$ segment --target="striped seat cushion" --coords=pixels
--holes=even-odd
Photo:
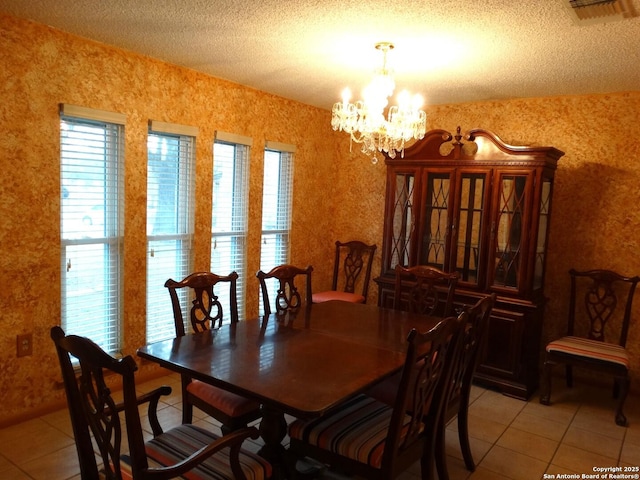
[[[188,384],[187,389],[188,392],[230,416],[240,416],[261,408],[257,402],[228,391],[197,380],[193,380]]]
[[[149,467],[173,465],[203,447],[219,438],[219,436],[209,431],[190,424],[183,424],[164,433],[146,443],[146,450],[149,460]],[[192,480],[231,480],[235,478],[231,470],[229,458],[229,448],[225,448],[211,456],[203,463],[180,477]],[[248,480],[266,480],[272,475],[271,465],[264,459],[258,455],[243,449],[240,453],[240,461],[242,469]],[[121,471],[123,475],[123,480],[132,480],[130,468],[125,464],[129,461],[128,457],[123,457],[121,464]]]
[[[343,301],[353,303],[364,303],[365,299],[363,295],[353,293],[349,293],[340,291],[323,291],[325,292],[312,293],[312,303],[320,303],[329,301],[334,300]]]
[[[393,409],[387,405],[371,397],[364,395],[360,395],[345,403],[335,411],[320,418],[308,420],[296,420],[289,426],[289,434],[292,438],[374,467],[380,469],[384,450],[384,446]],[[409,423],[410,417],[406,416],[405,425]]]
[[[627,351],[621,346],[594,340],[571,336],[566,336],[551,342],[546,346],[546,351],[552,353],[561,353],[586,357],[605,362],[618,364],[623,366],[628,370],[630,367],[630,360]]]

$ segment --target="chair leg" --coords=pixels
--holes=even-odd
[[[434,480],[434,450],[432,445],[431,453],[426,451],[421,458],[421,480]]]
[[[615,421],[617,425],[626,427],[628,424],[627,419],[623,412],[624,403],[626,399],[629,390],[630,384],[630,379],[627,375],[626,377],[620,377],[616,379],[616,383],[620,385],[619,397],[618,399],[615,416]]]
[[[446,423],[443,418],[439,423],[436,436],[435,453],[435,464],[439,480],[449,480],[448,471],[446,461],[446,443],[445,439],[446,431]]]
[[[188,398],[189,395],[187,391],[187,387],[191,380],[187,377],[182,376],[181,381],[182,387],[182,424],[191,424],[193,416],[193,406]]]
[[[189,402],[183,397],[182,414],[182,423],[185,424],[190,424],[192,423],[193,413],[193,405]]]
[[[551,374],[552,368],[554,364],[546,359],[543,366],[542,376],[540,388],[540,403],[544,405],[550,405],[551,381]]]
[[[475,471],[475,464],[469,443],[468,424],[468,397],[461,405],[458,415],[458,436],[462,454],[467,470],[472,472]]]
[[[566,371],[566,383],[567,387],[571,388],[573,387],[573,383],[572,366],[568,364],[567,364],[565,369]]]

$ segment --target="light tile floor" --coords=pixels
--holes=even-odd
[[[636,467],[640,465],[640,404],[633,394],[627,399],[625,411],[631,425],[626,428],[616,426],[613,417],[614,406],[610,387],[577,385],[572,389],[565,388],[560,378],[554,380],[551,406],[539,405],[537,393],[527,402],[505,396],[499,393],[474,386],[470,408],[470,441],[477,467],[474,473],[466,471],[458,445],[455,420],[448,425],[447,436],[448,467],[451,480],[527,480],[547,478],[586,478],[597,467]],[[68,413],[65,409],[0,430],[0,479],[15,480],[80,480],[78,463]],[[173,386],[173,393],[160,405],[159,418],[164,427],[181,422],[179,378],[173,374],[139,385],[139,391],[148,391],[162,384]],[[420,478],[420,469],[417,463],[401,476],[400,480],[415,480]],[[208,417],[199,414],[196,423],[215,429],[219,427]],[[321,478],[336,480],[345,477],[327,470]],[[247,440],[244,446],[256,451],[260,445]],[[560,474],[577,474],[578,477],[564,477]]]

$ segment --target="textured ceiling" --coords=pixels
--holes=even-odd
[[[0,12],[34,20],[75,34],[146,55],[321,108],[330,109],[346,85],[358,93],[381,62],[373,45],[384,40],[396,44],[388,59],[395,72],[397,86],[423,95],[427,105],[538,96],[635,91],[640,90],[640,17],[578,26],[562,0],[515,1],[511,0],[408,0],[392,2],[388,0],[264,0],[259,2],[231,0],[0,0]],[[640,12],[640,0],[627,0],[633,11]]]

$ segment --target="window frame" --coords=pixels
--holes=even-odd
[[[227,275],[234,271],[238,273],[237,288],[237,301],[239,318],[244,318],[246,309],[245,295],[247,284],[247,262],[246,253],[247,249],[249,204],[248,200],[250,167],[250,151],[252,144],[252,138],[226,132],[216,131],[213,147],[212,191],[210,267],[211,271],[219,275]],[[217,213],[225,208],[217,209],[217,189],[223,189],[220,183],[216,184],[216,175],[224,176],[224,171],[233,168],[231,186],[225,185],[225,191],[231,190],[230,215],[228,214],[229,204],[223,204],[228,212],[220,212],[226,220],[230,221],[230,228],[217,228]],[[223,242],[228,238],[231,251],[227,257],[230,265],[224,269],[216,258],[219,240]],[[222,298],[223,305],[229,305],[228,291],[215,292]],[[233,156],[225,155],[224,150],[233,147]],[[230,317],[225,314],[225,319]]]
[[[61,193],[60,216],[61,304],[61,325],[66,333],[87,336],[112,355],[122,355],[123,346],[122,303],[123,268],[124,156],[124,133],[126,115],[67,104],[60,104],[60,175]],[[102,250],[103,257],[102,268],[96,269],[95,260]],[[94,209],[89,203],[102,200],[102,208]],[[74,322],[71,317],[76,315],[83,319]],[[102,247],[91,250],[91,246]],[[71,301],[72,295],[77,301]],[[72,133],[77,133],[74,140]],[[76,275],[79,268],[81,273]]]
[[[276,142],[267,141],[265,145],[262,208],[261,244],[260,270],[267,272],[280,264],[289,263],[290,253],[290,234],[293,210],[293,175],[295,146]],[[268,164],[272,160],[275,153],[278,157],[278,176],[275,197],[271,191],[275,183],[270,184]],[[278,286],[275,281],[268,281],[268,287],[270,298],[275,298]],[[259,297],[259,309],[260,315],[265,315],[261,291]],[[275,228],[270,228],[268,223],[271,218],[275,219],[273,223]],[[271,247],[269,239],[274,237],[275,245]],[[276,208],[269,213],[269,206],[275,204]]]
[[[169,295],[164,285],[169,278],[180,281],[193,271],[193,245],[195,233],[195,173],[197,128],[151,120],[149,124],[147,139],[147,240],[146,309],[147,313],[145,342],[150,343],[175,337],[175,323]],[[163,181],[171,183],[173,178],[174,194],[172,209],[162,209],[159,200],[162,195],[166,196],[166,190],[160,186]],[[151,150],[152,144],[162,145],[177,143],[177,148],[172,152],[178,156]],[[162,168],[174,170],[156,175],[151,173],[155,165],[161,166],[159,162],[173,162],[173,166],[168,163]],[[186,308],[188,291],[178,291],[183,307],[183,315],[189,310]],[[170,226],[169,231],[165,232],[150,231],[158,222]],[[190,326],[187,318],[182,318],[188,332]],[[152,193],[154,185],[157,191]],[[168,212],[169,216],[163,216]]]

